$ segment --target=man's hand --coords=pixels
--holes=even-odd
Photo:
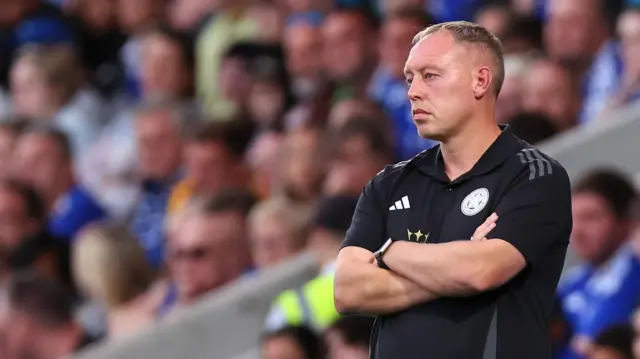
[[[477,228],[471,238],[472,241],[482,241],[487,239],[486,237],[489,233],[492,230],[496,227],[496,223],[498,219],[498,215],[494,212]]]

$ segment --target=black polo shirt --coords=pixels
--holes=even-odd
[[[553,306],[555,290],[561,273],[572,227],[570,182],[567,173],[560,164],[516,137],[508,127],[502,127],[502,133],[471,170],[454,181],[450,181],[444,172],[443,159],[438,146],[423,152],[411,160],[390,166],[373,178],[363,191],[343,246],[358,246],[375,252],[389,238],[427,243],[441,243],[470,239],[475,230],[494,211],[500,216],[497,225],[488,238],[500,238],[510,243],[521,252],[527,262],[526,268],[510,281],[496,290],[468,297],[446,297],[412,307],[399,313],[378,317],[373,331],[371,357],[377,359],[516,359],[550,359],[549,317]]]

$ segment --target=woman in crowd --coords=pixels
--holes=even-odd
[[[144,252],[126,228],[116,224],[98,224],[85,229],[74,243],[72,254],[72,265],[74,277],[80,289],[90,300],[93,306],[81,313],[82,322],[94,332],[102,330],[110,339],[124,337],[139,331],[155,319],[155,312],[162,299],[160,292],[150,289],[157,275],[146,260]]]

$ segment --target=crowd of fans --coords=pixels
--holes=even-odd
[[[0,299],[0,357],[10,359],[44,359],[61,357],[99,340],[119,340],[166,319],[225,285],[275,266],[307,250],[316,256],[320,275],[302,288],[292,288],[276,298],[266,320],[262,351],[264,359],[367,358],[371,317],[340,317],[333,306],[332,266],[363,186],[387,164],[407,159],[436,143],[419,138],[413,125],[403,69],[415,33],[433,23],[454,20],[472,20],[488,28],[503,41],[506,79],[496,107],[497,122],[510,125],[520,137],[534,144],[575,127],[613,120],[610,113],[640,99],[640,2],[633,0],[427,0],[4,0],[0,2]],[[573,245],[586,264],[574,269],[560,285],[557,311],[550,326],[556,358],[626,359],[640,359],[640,339],[633,340],[640,328],[640,315],[631,316],[640,301],[640,240],[634,238],[639,215],[634,205],[638,198],[632,184],[616,173],[599,170],[575,184]]]

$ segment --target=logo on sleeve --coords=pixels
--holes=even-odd
[[[489,196],[489,192],[487,188],[480,188],[473,191],[463,199],[461,206],[461,210],[464,215],[469,216],[473,216],[479,213],[485,207],[488,202]]]

